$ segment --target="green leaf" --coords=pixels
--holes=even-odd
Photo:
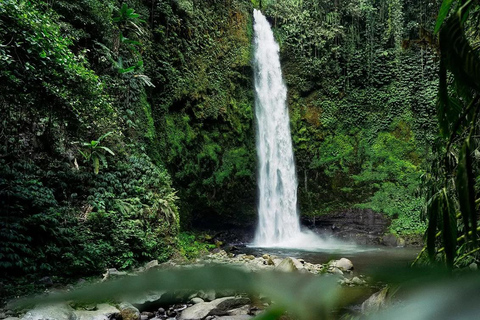
[[[476,230],[477,220],[476,216],[475,203],[474,176],[472,162],[470,143],[470,138],[467,138],[462,147],[459,157],[459,161],[457,169],[456,181],[455,181],[461,213],[465,228],[465,233],[468,237],[469,230]],[[474,241],[477,239],[474,236]]]
[[[453,3],[453,0],[444,0],[442,3],[437,19],[436,24],[434,31],[435,35],[439,31],[443,22],[448,14]]]
[[[110,149],[104,146],[102,146],[98,147],[106,151],[112,155],[115,155],[113,151]]]
[[[113,131],[109,131],[111,132],[106,133],[99,138],[98,140],[99,142],[101,141],[110,135],[113,134]]]
[[[455,80],[465,87],[480,91],[480,60],[476,52],[474,51],[466,37],[459,18],[458,16],[452,16],[447,22],[440,32],[440,47],[442,55],[442,60],[447,68],[455,75]]]
[[[435,258],[435,242],[437,229],[437,225],[439,205],[439,194],[437,193],[432,197],[427,205],[427,214],[429,221],[428,220],[427,239],[427,248],[428,256],[432,262]]]
[[[93,157],[93,161],[94,173],[97,174],[99,173],[99,159],[98,155],[94,155]]]
[[[119,73],[123,74],[126,73],[133,72],[135,70],[136,66],[132,66],[125,69],[121,68],[118,69]]]
[[[455,255],[457,239],[457,232],[456,215],[453,209],[453,205],[447,194],[446,188],[443,188],[440,194],[440,200],[439,204],[442,215],[443,224],[442,229],[443,240],[445,251],[446,262],[448,267],[452,268]]]

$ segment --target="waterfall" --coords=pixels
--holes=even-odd
[[[256,96],[255,105],[255,112],[257,127],[257,135],[256,139],[258,162],[258,180],[259,202],[258,206],[259,220],[254,244],[258,246],[273,246],[288,242],[296,237],[301,233],[297,208],[297,181],[290,130],[288,110],[286,102],[287,89],[283,81],[279,56],[279,47],[275,40],[269,23],[260,11],[254,9],[254,55],[255,89]]]
[[[290,129],[288,109],[286,104],[287,90],[282,77],[279,54],[279,46],[275,41],[271,27],[261,11],[254,9],[254,47],[255,113],[257,128],[256,142],[258,162],[258,187],[259,197],[258,210],[259,220],[253,245],[259,247],[281,247],[314,250],[345,251],[349,250],[358,251],[356,244],[350,244],[331,239],[325,239],[310,231],[301,230],[297,208],[297,180]]]

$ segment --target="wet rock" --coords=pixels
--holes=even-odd
[[[350,260],[345,258],[341,258],[341,259],[330,262],[330,266],[334,268],[336,267],[342,271],[348,271],[352,269],[353,269],[353,264]]]
[[[303,269],[303,265],[297,259],[290,257],[288,257],[284,259],[283,260],[279,265],[275,267],[275,270],[285,272],[289,272],[296,271],[302,269]]]
[[[39,306],[27,312],[21,319],[24,320],[40,320],[44,319],[59,320],[68,320],[75,319],[74,309],[67,305],[62,303],[57,304]]]
[[[244,306],[230,310],[226,313],[230,316],[248,315],[250,312],[250,306],[248,305],[246,305]]]
[[[128,302],[121,302],[118,307],[123,320],[138,320],[140,317],[140,311],[130,303]]]
[[[478,269],[478,267],[476,263],[474,262],[472,263],[468,266],[471,271],[477,271]]]
[[[198,297],[195,297],[190,300],[190,301],[192,304],[203,303],[204,301],[204,300]]]
[[[355,277],[351,280],[352,282],[352,284],[357,285],[362,285],[366,283],[365,281],[360,279],[361,278]]]
[[[360,209],[356,208],[352,209],[343,210],[311,218],[307,217],[302,217],[303,225],[307,226],[314,231],[324,234],[333,234],[337,238],[349,241],[353,241],[358,244],[380,244],[382,236],[387,230],[390,224],[390,220],[381,213],[377,213],[369,209]]]
[[[196,304],[184,310],[178,318],[180,320],[197,320],[202,319],[209,315],[226,315],[228,311],[243,305],[247,304],[251,301],[247,298],[241,297],[226,297],[224,298],[217,299],[211,302],[205,302]]]
[[[253,318],[253,316],[249,315],[235,315],[233,316],[225,316],[215,317],[214,319],[231,320],[248,320]]]
[[[342,275],[344,274],[339,268],[335,267],[333,267],[329,272],[333,274]]]
[[[20,318],[16,317],[8,317],[6,318],[2,319],[4,320],[20,320]]]
[[[366,314],[373,313],[377,312],[378,311],[386,305],[389,289],[390,288],[386,287],[385,288],[374,294],[370,296],[367,300],[362,303],[361,307],[362,313]]]

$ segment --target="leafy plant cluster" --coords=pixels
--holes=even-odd
[[[201,6],[190,0],[154,2],[149,19],[153,42],[146,67],[157,89],[151,92],[154,121],[157,125],[158,157],[164,161],[179,192],[182,224],[206,227],[245,224],[251,224],[255,218],[255,148],[254,143],[252,70],[250,64],[252,27],[251,14],[252,7],[249,1],[232,0],[225,3],[216,1],[203,1]]]
[[[147,100],[147,90],[152,84],[144,73],[143,54],[148,39],[145,23],[131,6],[140,4],[88,0],[76,2],[12,1],[6,0],[0,6],[0,112],[4,115],[0,122],[0,253],[0,277],[5,278],[37,274],[77,275],[98,272],[107,267],[128,268],[152,259],[167,260],[178,246],[175,238],[179,228],[178,200],[168,173],[155,155],[153,141],[155,132],[150,104]]]
[[[441,261],[450,267],[467,265],[478,260],[480,250],[478,240],[478,180],[479,173],[478,150],[478,115],[480,108],[480,61],[478,45],[480,39],[478,30],[480,6],[477,1],[443,1],[438,16],[435,31],[438,35],[438,46],[441,54],[437,106],[437,111],[440,134],[435,155],[437,161],[433,163],[425,180],[424,187],[428,198],[426,212],[429,219],[426,252],[430,261]]]
[[[207,253],[210,249],[214,249],[217,245],[207,243],[207,237],[203,236],[200,236],[190,232],[181,232],[178,236],[179,251],[185,258],[189,259],[193,259],[197,258],[203,254]]]
[[[52,164],[47,168],[41,168],[30,162],[25,161],[12,163],[2,160],[0,201],[2,205],[1,230],[0,236],[4,244],[0,250],[2,261],[0,265],[2,276],[29,273],[49,273],[54,272],[58,275],[86,274],[100,271],[109,267],[128,268],[153,259],[166,260],[173,252],[176,246],[179,218],[175,202],[177,198],[171,186],[170,178],[165,170],[154,165],[146,155],[131,155],[124,162],[119,160],[95,176],[90,170],[76,171],[64,163],[58,162]]]

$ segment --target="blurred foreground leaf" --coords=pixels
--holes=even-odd
[[[476,273],[467,276],[457,277],[451,277],[447,280],[438,281],[418,290],[400,303],[390,308],[369,317],[369,319],[374,320],[381,319],[398,320],[402,319],[417,320],[433,319],[440,320],[445,319],[467,320],[480,318],[480,276]]]
[[[127,276],[114,280],[96,284],[70,292],[51,294],[47,296],[25,299],[16,303],[17,306],[25,306],[33,304],[49,304],[62,301],[86,302],[112,300],[117,301],[128,300],[142,295],[151,290],[159,291],[202,290],[211,289],[216,290],[233,289],[239,292],[251,294],[262,294],[269,297],[274,302],[274,308],[265,314],[265,319],[278,319],[282,313],[278,310],[286,310],[299,319],[329,319],[333,317],[332,312],[350,303],[358,297],[361,289],[349,288],[343,288],[337,284],[338,277],[332,275],[324,276],[315,276],[311,274],[271,272],[262,272],[256,273],[244,271],[243,269],[216,266],[215,267],[187,268],[168,270],[152,270],[136,276]]]

